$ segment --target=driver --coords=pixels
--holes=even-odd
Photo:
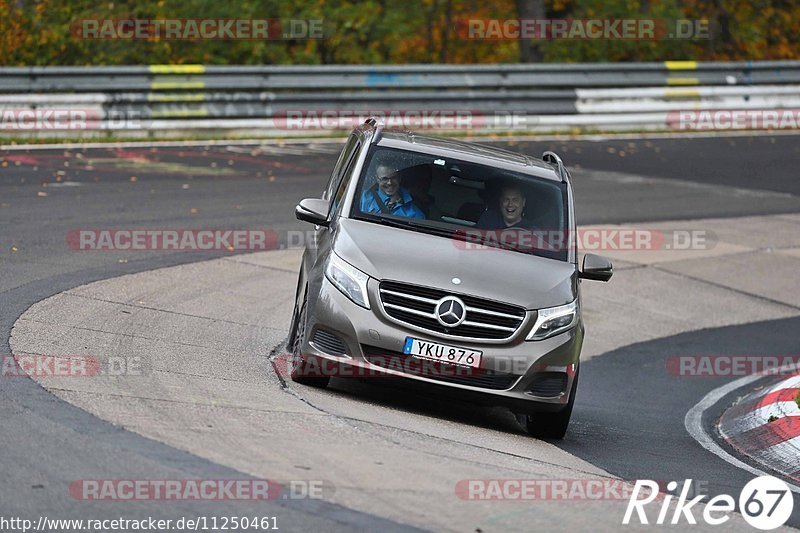
[[[362,193],[360,205],[361,211],[367,213],[379,213],[411,218],[425,218],[424,213],[414,203],[411,194],[400,185],[400,175],[390,166],[382,162],[377,168],[377,187],[370,187]]]
[[[510,184],[502,187],[498,204],[498,208],[486,210],[479,219],[476,226],[485,229],[496,229],[517,228],[529,230],[533,229],[533,225],[528,220],[524,218],[524,211],[526,203],[526,199],[520,187],[516,185]]]

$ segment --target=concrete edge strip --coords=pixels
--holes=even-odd
[[[161,141],[150,140],[144,141],[134,141],[39,143],[4,145],[0,144],[0,153],[7,151],[30,150],[113,148],[141,147],[160,146],[164,147],[217,146],[238,145],[242,146],[283,143],[290,144],[342,144],[348,132],[343,130],[340,137],[273,137],[241,139],[195,140]],[[798,136],[800,132],[793,130],[770,130],[766,132],[762,130],[716,130],[707,132],[668,132],[610,133],[596,134],[528,135],[508,136],[490,132],[483,136],[464,136],[464,140],[493,141],[510,141],[519,142],[530,141],[547,142],[570,141],[604,142],[614,140],[661,139],[736,137],[749,137],[766,134],[774,136]],[[8,138],[0,138],[0,143],[8,141]]]
[[[703,415],[716,405],[726,396],[763,378],[764,374],[752,374],[738,379],[712,390],[688,411],[684,419],[684,426],[692,438],[708,451],[732,465],[756,476],[771,475],[766,472],[748,464],[735,457],[721,447],[708,431],[703,423]],[[797,447],[791,446],[788,450],[786,445],[774,450],[779,456],[774,453],[760,454],[749,453],[744,450],[736,449],[763,466],[781,473],[795,480],[800,481],[797,473],[796,458],[800,453],[800,442]],[[800,494],[800,486],[791,483],[787,483],[793,492]],[[794,364],[784,370],[795,371],[800,370],[800,365]],[[789,463],[783,463],[782,458],[789,458]],[[730,442],[725,434],[721,434],[726,442]],[[794,453],[786,453],[790,448]],[[795,465],[788,469],[785,465]]]

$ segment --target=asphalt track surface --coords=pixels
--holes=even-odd
[[[221,253],[99,253],[71,251],[64,240],[67,230],[83,228],[165,228],[210,227],[269,228],[280,232],[308,229],[292,217],[297,200],[320,193],[339,146],[332,144],[291,146],[118,148],[0,151],[0,354],[9,354],[8,338],[14,321],[31,305],[58,292],[100,279],[215,257]],[[663,354],[681,350],[751,353],[797,353],[796,318],[749,325],[698,331],[624,347],[587,361],[569,437],[558,446],[624,479],[709,479],[711,493],[736,493],[752,476],[710,455],[690,439],[683,427],[683,414],[709,390],[723,383],[719,379],[669,380],[663,371]],[[548,142],[506,142],[510,148],[536,155],[550,148],[558,151],[574,171],[579,222],[583,224],[726,217],[800,212],[800,194],[796,171],[800,162],[798,137],[762,135],[755,137]],[[136,478],[239,478],[239,473],[110,425],[54,397],[26,378],[3,379],[0,389],[0,442],[4,450],[0,507],[5,516],[168,516],[239,514],[254,510],[245,503],[228,504],[235,513],[226,513],[219,504],[186,503],[171,506],[167,515],[158,503],[88,503],[71,500],[63,487],[75,479]],[[299,529],[406,529],[401,525],[320,501],[274,501],[276,515],[288,516]],[[630,174],[655,178],[637,183]],[[800,526],[797,504],[791,525]],[[759,194],[742,194],[741,189],[756,190]],[[628,177],[614,174],[622,168]]]

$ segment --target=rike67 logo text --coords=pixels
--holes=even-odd
[[[794,502],[789,486],[781,480],[771,476],[762,476],[749,481],[742,490],[738,499],[739,511],[744,519],[752,526],[761,530],[772,530],[786,523],[792,512]],[[689,524],[698,524],[692,508],[706,498],[702,495],[689,499],[693,480],[687,479],[683,485],[674,508],[670,508],[674,496],[669,494],[660,498],[658,482],[650,480],[637,480],[630,497],[622,523],[626,525],[630,524],[635,511],[639,524],[649,524],[652,517],[648,517],[645,507],[658,499],[662,503],[653,524],[678,524],[684,521]],[[730,515],[735,509],[735,500],[731,495],[721,494],[712,498],[705,503],[701,515],[703,520],[710,525],[720,525],[730,520]],[[671,493],[678,488],[678,483],[673,481],[667,484],[667,488]]]

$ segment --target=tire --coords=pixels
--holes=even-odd
[[[303,287],[301,286],[302,280],[302,269],[301,272],[298,276],[298,281],[296,289],[295,300],[295,304],[293,307],[293,312],[290,324],[289,332],[290,332],[287,344],[290,348],[294,345],[297,332],[298,309],[297,302],[299,299],[300,294]],[[305,303],[305,293],[304,295],[304,299],[303,303]]]
[[[567,430],[570,421],[576,395],[579,371],[578,373],[577,369],[570,392],[570,398],[565,408],[557,412],[543,412],[525,415],[520,417],[523,427],[528,434],[534,437],[544,439],[563,439]]]
[[[301,384],[320,388],[324,388],[328,386],[330,380],[330,376],[311,376],[307,375],[310,367],[302,354],[302,346],[305,336],[307,317],[307,299],[304,298],[299,314],[295,309],[295,320],[293,326],[292,342],[290,356],[291,369],[290,376],[293,381]]]

